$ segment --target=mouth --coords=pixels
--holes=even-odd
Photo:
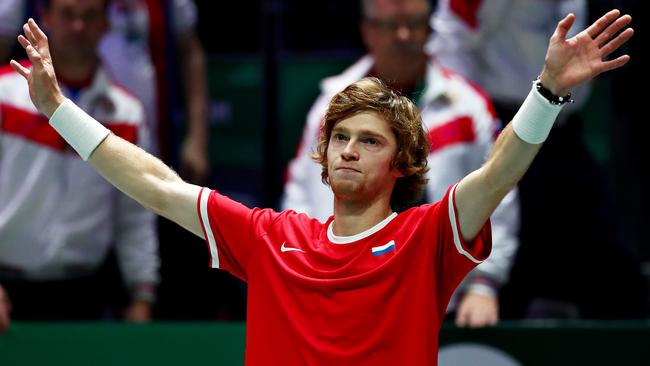
[[[334,170],[344,172],[353,172],[360,173],[360,171],[356,169],[349,167],[338,167]]]

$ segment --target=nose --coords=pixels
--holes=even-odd
[[[397,39],[404,42],[410,40],[412,33],[411,29],[406,25],[402,24],[397,28],[396,33]]]
[[[85,27],[85,23],[83,19],[79,18],[75,18],[72,23],[72,27],[75,32],[81,32],[83,31]]]
[[[356,146],[355,142],[352,140],[350,140],[345,147],[346,148],[342,151],[341,156],[345,161],[355,161],[359,159],[359,155]]]

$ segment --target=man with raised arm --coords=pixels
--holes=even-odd
[[[391,211],[390,200],[402,200],[423,188],[428,148],[417,109],[407,98],[396,95],[375,79],[361,79],[333,97],[325,117],[316,158],[323,165],[322,176],[334,190],[334,216],[324,224],[292,211],[277,212],[267,209],[249,209],[209,189],[185,183],[164,164],[128,142],[116,137],[66,99],[58,89],[46,38],[32,19],[24,27],[25,36],[18,37],[33,64],[31,70],[12,61],[14,68],[28,80],[32,99],[37,108],[50,118],[51,125],[110,182],[148,208],[180,224],[197,235],[206,237],[212,256],[211,266],[230,271],[248,282],[247,365],[359,364],[436,364],[439,327],[450,295],[463,276],[490,253],[489,216],[504,196],[521,178],[542,145],[569,90],[605,71],[622,66],[630,59],[628,55],[602,61],[632,36],[631,17],[613,10],[571,39],[565,37],[575,18],[571,13],[559,23],[550,43],[544,68],[513,122],[501,134],[486,164],[451,187],[441,201],[396,214]]]

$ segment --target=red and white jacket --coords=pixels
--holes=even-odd
[[[588,17],[586,0],[452,0],[440,0],[431,19],[432,31],[428,49],[441,64],[460,73],[479,85],[497,102],[517,106],[522,103],[530,91],[532,82],[542,70],[549,40],[559,21],[569,13],[575,14],[576,18],[567,37],[571,37],[586,27]],[[571,90],[576,103],[569,103],[561,115],[566,115],[567,111],[576,111],[586,101],[590,88],[588,83]]]
[[[75,153],[49,124],[47,118],[37,111],[30,100],[27,82],[7,66],[0,69],[0,270],[12,269],[22,278],[29,280],[60,280],[91,273],[101,264],[112,244],[116,245],[118,261],[127,286],[153,285],[158,282],[158,242],[155,227],[154,215],[113,187]],[[63,93],[117,135],[144,148],[148,146],[150,139],[145,125],[142,105],[137,99],[110,82],[105,71],[99,67],[89,85],[76,89],[62,85]]]
[[[432,62],[428,66],[425,80],[426,86],[419,101],[415,101],[421,110],[422,118],[431,143],[431,149],[428,159],[430,170],[428,174],[427,197],[433,202],[440,200],[450,186],[481,166],[485,161],[500,127],[500,123],[486,94],[459,75]],[[371,56],[365,56],[339,75],[325,79],[321,82],[321,93],[309,112],[296,157],[289,164],[281,209],[292,209],[303,212],[324,222],[333,212],[333,194],[330,188],[321,182],[321,166],[310,159],[310,154],[316,148],[320,126],[330,100],[334,95],[350,84],[368,75],[372,68],[374,61]],[[515,251],[518,247],[519,211],[517,191],[513,190],[504,199],[491,218],[493,242],[492,254],[469,275],[477,280],[472,282],[473,290],[493,292],[493,286],[487,286],[477,279],[486,277],[497,285],[506,282]]]

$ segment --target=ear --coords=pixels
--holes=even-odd
[[[391,175],[397,179],[401,178],[405,176],[405,174],[398,169],[395,164],[391,164]]]

